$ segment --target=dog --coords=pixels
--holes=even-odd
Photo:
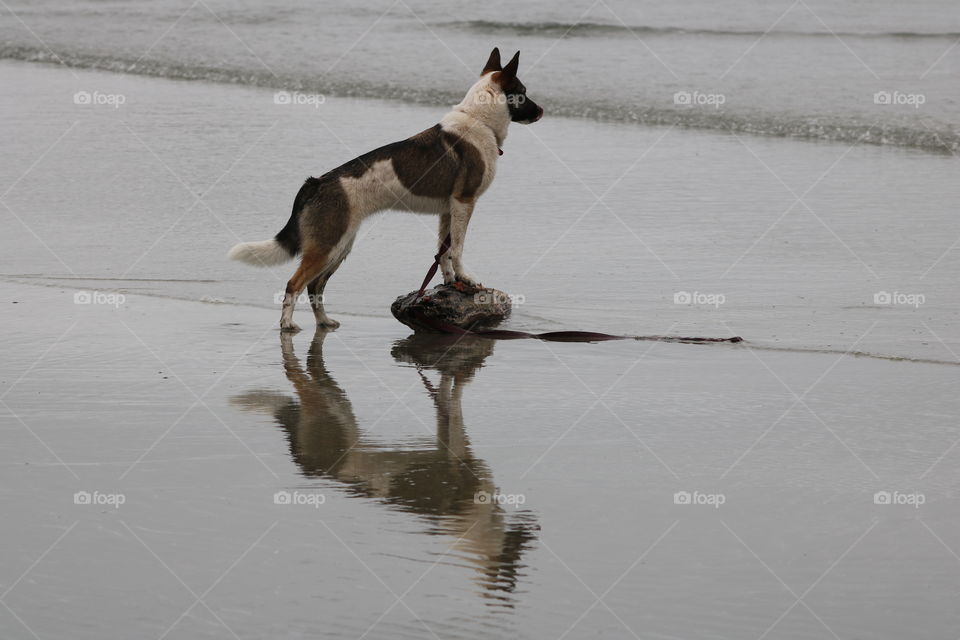
[[[409,138],[368,152],[317,178],[308,178],[295,198],[291,216],[281,231],[271,240],[236,244],[227,257],[262,267],[284,263],[301,254],[300,266],[286,285],[280,323],[282,331],[300,331],[293,319],[295,300],[306,287],[318,327],[336,329],[340,324],[326,315],[322,297],[327,282],[351,250],[359,225],[370,215],[390,208],[439,215],[439,245],[450,234],[449,249],[443,254],[440,265],[445,284],[459,282],[470,287],[480,286],[478,280],[464,269],[462,258],[466,231],[476,203],[492,182],[510,121],[528,125],[543,117],[543,109],[526,96],[526,88],[518,78],[519,52],[503,67],[498,47],[493,49],[478,81],[468,91],[465,98],[432,127]]]

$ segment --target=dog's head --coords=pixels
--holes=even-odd
[[[506,66],[501,66],[501,61],[499,49],[494,47],[480,76],[491,74],[490,79],[502,92],[505,97],[504,101],[509,111],[511,121],[523,124],[530,124],[539,120],[543,115],[543,109],[531,100],[526,93],[526,88],[517,76],[519,61],[519,50]]]

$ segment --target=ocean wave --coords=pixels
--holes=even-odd
[[[960,133],[947,125],[926,123],[915,126],[889,122],[868,122],[855,117],[794,115],[779,113],[745,113],[692,109],[680,106],[674,108],[633,103],[580,102],[575,99],[551,96],[545,93],[542,102],[550,105],[550,115],[649,125],[660,125],[812,140],[897,146],[943,153],[960,153]],[[263,70],[245,70],[84,53],[58,54],[39,48],[0,44],[0,58],[64,65],[70,67],[167,78],[233,84],[318,93],[333,96],[394,100],[427,105],[450,105],[458,103],[463,94],[458,92],[341,78],[318,79],[276,74]]]
[[[805,37],[831,37],[913,39],[960,39],[960,32],[878,32],[771,30],[730,30],[699,28],[663,27],[590,22],[521,22],[478,20],[438,22],[432,25],[443,28],[466,30],[487,33],[498,33],[521,36],[537,35],[551,37],[581,37],[621,35],[699,35],[749,37],[773,37],[782,36]]]

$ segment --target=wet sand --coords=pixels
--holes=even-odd
[[[716,291],[697,277],[748,247],[720,242],[735,227],[773,223],[769,202],[751,204],[755,219],[717,217],[745,190],[690,176],[691,151],[721,155],[743,145],[734,138],[680,135],[660,151],[681,155],[629,187],[616,201],[632,201],[653,248],[688,279],[675,280],[610,216],[584,219],[569,242],[563,233],[587,207],[535,133],[561,148],[595,135],[622,161],[629,153],[612,143],[626,128],[559,121],[511,134],[500,177],[470,237],[467,260],[495,286],[527,296],[512,324],[518,328],[745,336],[744,345],[637,343],[564,344],[413,339],[386,311],[393,297],[415,287],[431,256],[433,220],[399,216],[378,218],[330,286],[330,313],[344,324],[332,334],[279,336],[273,296],[286,272],[249,270],[221,259],[234,238],[259,239],[273,232],[306,165],[329,166],[347,152],[328,144],[304,161],[295,136],[329,133],[304,112],[264,113],[265,92],[176,82],[177,96],[165,102],[155,80],[83,73],[77,87],[127,87],[129,112],[75,112],[61,69],[2,64],[17,91],[5,94],[3,127],[13,141],[4,162],[4,273],[0,282],[3,542],[0,559],[0,634],[5,638],[224,637],[663,638],[951,637],[960,622],[955,603],[960,586],[958,487],[956,326],[949,253],[924,281],[930,302],[919,310],[849,302],[882,286],[826,231],[793,254],[789,232],[747,257],[754,269],[733,268],[727,303],[716,309],[672,304],[677,290]],[[844,236],[891,271],[933,261],[953,240],[944,202],[927,205],[911,263],[885,235],[857,243],[867,225],[841,179],[832,191]],[[333,130],[363,140],[414,130],[429,109],[338,100],[323,117]],[[942,159],[873,148],[848,151],[852,177],[883,168],[891,191],[874,209],[898,207],[895,169],[934,180],[949,167]],[[760,149],[815,179],[844,148],[750,139]],[[598,190],[610,185],[612,169],[588,148],[558,151]],[[656,228],[653,215],[690,211],[712,185],[716,207]],[[941,364],[842,355],[847,350],[941,360]],[[766,183],[749,198],[781,200],[782,185]],[[557,243],[536,266],[515,247],[544,250]],[[388,252],[401,236],[423,251]],[[810,234],[806,218],[786,221],[787,229]],[[910,225],[876,213],[888,232]],[[666,178],[688,165],[687,188]],[[638,128],[638,146],[665,133]],[[530,187],[531,166],[551,184]],[[347,125],[360,117],[372,124],[361,134]]]
[[[113,629],[153,637],[211,637],[305,637],[425,637],[427,626],[440,637],[578,637],[685,637],[758,637],[774,623],[773,637],[806,637],[834,630],[839,636],[907,637],[918,624],[937,638],[955,629],[958,571],[948,547],[957,542],[955,449],[957,402],[945,393],[957,369],[940,365],[884,362],[831,355],[755,352],[747,346],[644,343],[562,344],[414,339],[396,322],[355,317],[336,333],[282,338],[272,326],[274,313],[242,305],[205,304],[131,295],[119,306],[74,304],[74,290],[7,284],[1,286],[5,327],[3,489],[5,519],[2,567],[10,612],[0,614],[5,637],[73,637],[110,637]],[[922,506],[873,504],[875,491],[923,494]],[[123,496],[123,504],[73,504],[77,491]],[[699,504],[674,504],[677,491],[723,497]],[[805,601],[822,623],[801,603],[777,623],[798,596],[816,583]],[[275,504],[277,492],[288,492],[291,504]]]

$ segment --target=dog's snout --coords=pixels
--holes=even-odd
[[[531,124],[540,120],[544,114],[543,108],[531,101],[527,101],[522,110],[511,111],[512,121],[522,124]]]

